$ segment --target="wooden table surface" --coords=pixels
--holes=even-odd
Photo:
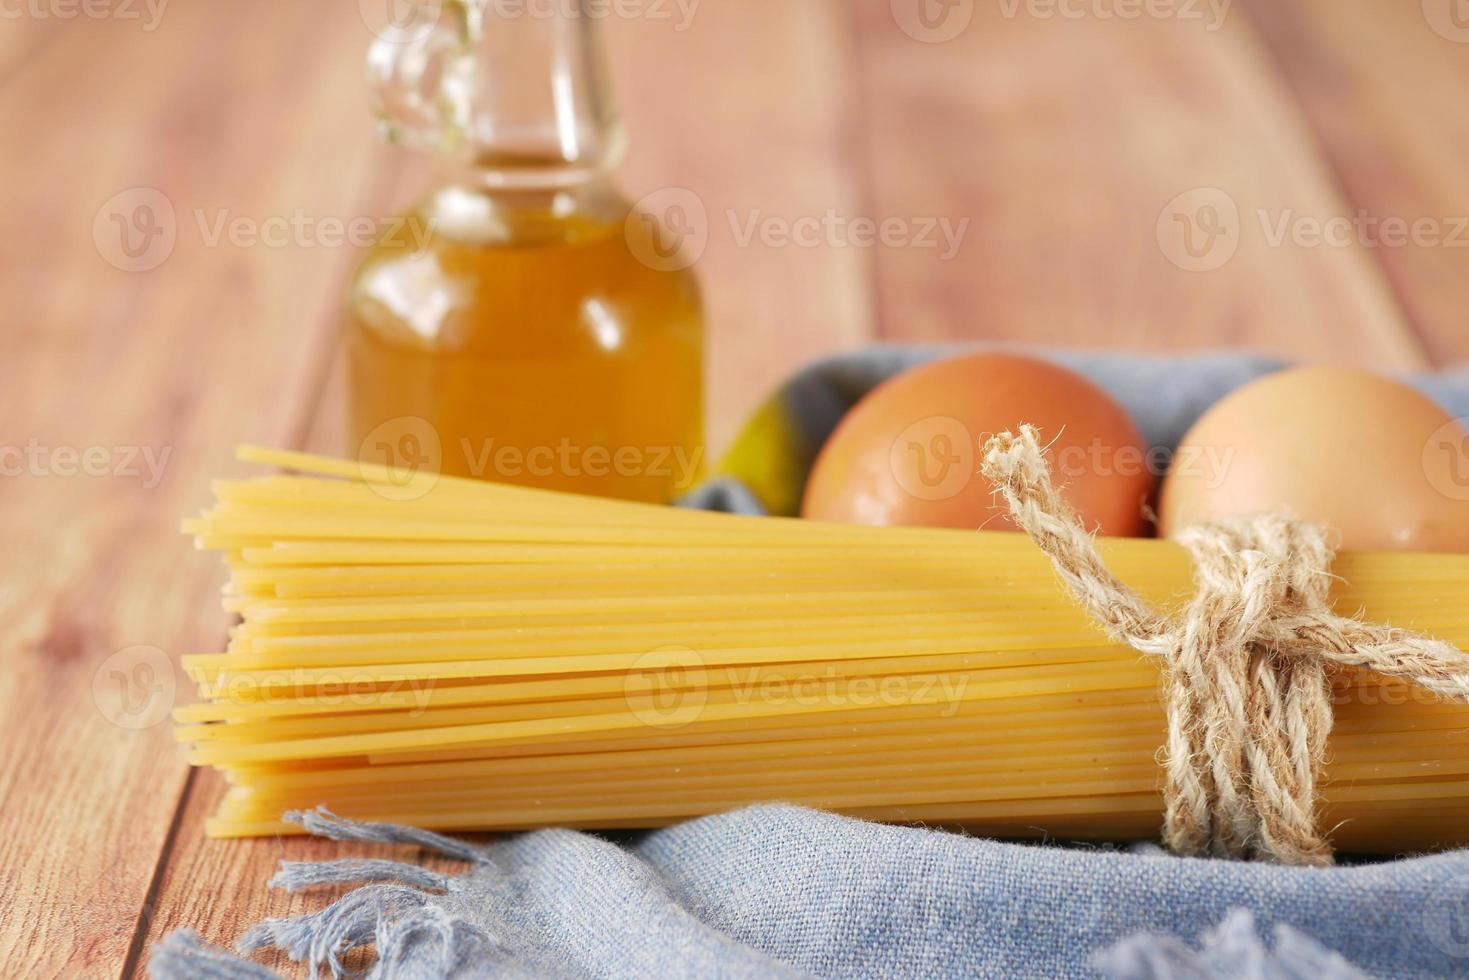
[[[873,342],[995,338],[1038,344],[1177,350],[1230,346],[1401,369],[1453,363],[1469,352],[1469,113],[1469,32],[1459,0],[1244,0],[1224,7],[1188,0],[1170,16],[1103,16],[1140,7],[1090,0],[1059,8],[1043,0],[959,0],[930,28],[909,0],[707,0],[692,7],[650,0],[607,22],[616,79],[633,141],[622,181],[634,197],[672,186],[695,191],[708,211],[709,245],[698,264],[711,317],[711,440],[719,446],[766,388],[809,357]],[[425,184],[424,163],[379,145],[363,106],[364,3],[272,1],[105,5],[95,18],[60,0],[36,0],[0,18],[0,198],[9,231],[0,241],[0,563],[0,963],[6,976],[111,976],[138,971],[157,937],[185,922],[227,944],[254,918],[316,907],[323,899],[270,894],[263,885],[277,859],[327,853],[327,845],[304,841],[205,842],[200,825],[221,789],[213,775],[190,774],[171,736],[165,713],[186,691],[173,658],[222,645],[217,558],[192,551],[175,524],[206,501],[210,477],[240,472],[229,456],[237,440],[337,449],[336,313],[353,250],[330,243],[322,220],[390,216]],[[827,215],[896,220],[915,234],[933,218],[967,224],[956,256],[919,243],[881,247],[745,243],[742,227]],[[173,210],[171,251],[123,251],[120,220],[142,235],[166,219]],[[261,243],[237,233],[295,216],[312,230]]]

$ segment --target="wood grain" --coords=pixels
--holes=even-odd
[[[21,16],[0,21],[0,86],[22,71],[26,62],[35,57],[52,41],[59,37],[67,22],[51,19],[41,19]]]
[[[1384,271],[1408,319],[1437,365],[1469,360],[1469,169],[1469,121],[1462,109],[1464,91],[1469,90],[1469,27],[1459,27],[1447,14],[1457,0],[1393,4],[1337,4],[1322,0],[1300,0],[1285,4],[1251,0],[1245,5],[1278,57],[1279,67],[1294,87],[1351,205],[1325,215],[1355,225],[1347,234],[1360,241]]]
[[[878,253],[883,334],[904,341],[979,337],[1036,343],[1183,350],[1229,345],[1300,357],[1339,357],[1402,368],[1423,362],[1374,260],[1359,249],[1273,248],[1256,217],[1259,212],[1333,213],[1343,206],[1324,163],[1246,18],[1232,12],[1215,31],[1203,20],[1038,17],[1029,11],[1055,8],[1024,3],[974,4],[973,20],[957,37],[937,44],[916,40],[900,29],[889,0],[865,0],[860,5],[874,207],[881,216],[940,216],[972,222],[957,259],[945,263],[933,249],[887,248]],[[1226,193],[1239,215],[1222,219],[1239,237],[1231,258],[1223,238],[1208,270],[1194,272],[1171,263],[1158,242],[1159,218],[1181,194],[1179,219],[1194,220],[1211,187]]]
[[[125,966],[173,820],[187,772],[163,722],[175,690],[170,664],[181,652],[218,647],[223,629],[215,561],[193,553],[177,532],[177,517],[205,502],[209,478],[229,471],[231,444],[240,439],[283,441],[300,425],[295,415],[322,370],[323,313],[339,288],[347,254],[329,248],[210,245],[195,218],[290,216],[297,208],[350,217],[375,178],[373,133],[336,109],[360,91],[360,72],[321,52],[329,8],[271,0],[250,5],[177,5],[153,33],[116,21],[71,21],[0,86],[0,124],[8,136],[0,198],[12,230],[0,245],[0,282],[8,302],[0,342],[0,446],[6,447],[6,475],[0,481],[0,535],[6,556],[0,604],[0,762],[1,960],[6,976],[117,976]],[[94,244],[94,218],[116,194],[153,187],[172,203],[176,241],[165,261],[149,271],[127,272],[108,264],[123,254],[106,210]],[[136,193],[108,206],[126,223],[135,217]],[[135,456],[142,451],[164,464],[156,481]],[[70,475],[90,451],[95,475]],[[125,651],[137,645],[156,648],[136,661]]]

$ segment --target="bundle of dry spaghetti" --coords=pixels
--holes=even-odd
[[[958,825],[994,835],[1110,839],[1156,837],[1164,806],[1158,754],[1167,736],[1158,662],[1107,636],[1060,583],[1048,557],[1023,533],[845,526],[652,507],[395,470],[281,451],[243,448],[241,459],[300,473],[216,483],[216,506],[184,525],[202,547],[222,551],[231,571],[225,608],[240,615],[225,652],[185,658],[202,700],[176,712],[193,763],[219,768],[231,786],[207,829],[218,837],[292,832],[281,813],[322,803],[347,816],[443,829],[652,827],[753,802],[783,800],[876,819]],[[1372,671],[1338,670],[1330,676],[1335,718],[1319,792],[1320,819],[1340,848],[1384,852],[1469,842],[1469,708]],[[1469,556],[1349,553],[1336,557],[1331,601],[1338,610],[1469,647]],[[1190,556],[1177,544],[1157,540],[1103,539],[1096,544],[1109,570],[1157,609],[1177,609],[1194,591]]]

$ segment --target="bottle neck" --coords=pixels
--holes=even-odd
[[[464,244],[483,245],[533,245],[553,243],[580,243],[600,239],[620,230],[627,217],[628,204],[605,174],[596,174],[577,183],[560,186],[516,186],[484,181],[480,169],[470,167],[449,171],[418,205],[417,213],[426,220],[435,234]]]
[[[618,165],[624,149],[624,136],[605,65],[599,22],[586,15],[580,3],[570,8],[578,13],[559,12],[549,17],[495,15],[495,8],[504,4],[491,0],[484,24],[484,38],[480,48],[485,73],[473,164],[481,181],[493,185],[533,187],[569,186],[593,181]],[[569,4],[551,4],[552,10],[564,10]]]
[[[606,70],[598,20],[588,14],[586,0],[539,4],[515,0],[446,0],[432,31],[408,41],[378,42],[369,57],[379,115],[390,138],[408,145],[440,152],[454,183],[489,190],[552,192],[598,182],[618,164],[624,148],[624,136]]]

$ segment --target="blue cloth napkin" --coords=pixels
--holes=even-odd
[[[244,949],[278,945],[296,958],[327,966],[347,947],[372,942],[380,957],[370,977],[409,980],[521,977],[696,978],[818,977],[1257,978],[1460,977],[1469,975],[1469,851],[1336,868],[1306,868],[1179,858],[1157,852],[1012,844],[919,829],[884,826],[781,804],[693,820],[620,846],[589,834],[552,829],[514,836],[482,849],[421,831],[341,820],[318,812],[298,816],[309,829],[342,840],[415,844],[467,862],[463,875],[440,875],[410,863],[357,860],[283,866],[273,883],[292,890],[359,880],[366,883],[314,916],[264,922],[244,939]],[[275,974],[208,946],[184,931],[155,949],[150,966],[156,980],[266,980]],[[1269,941],[1257,936],[1252,918],[1270,929]]]

